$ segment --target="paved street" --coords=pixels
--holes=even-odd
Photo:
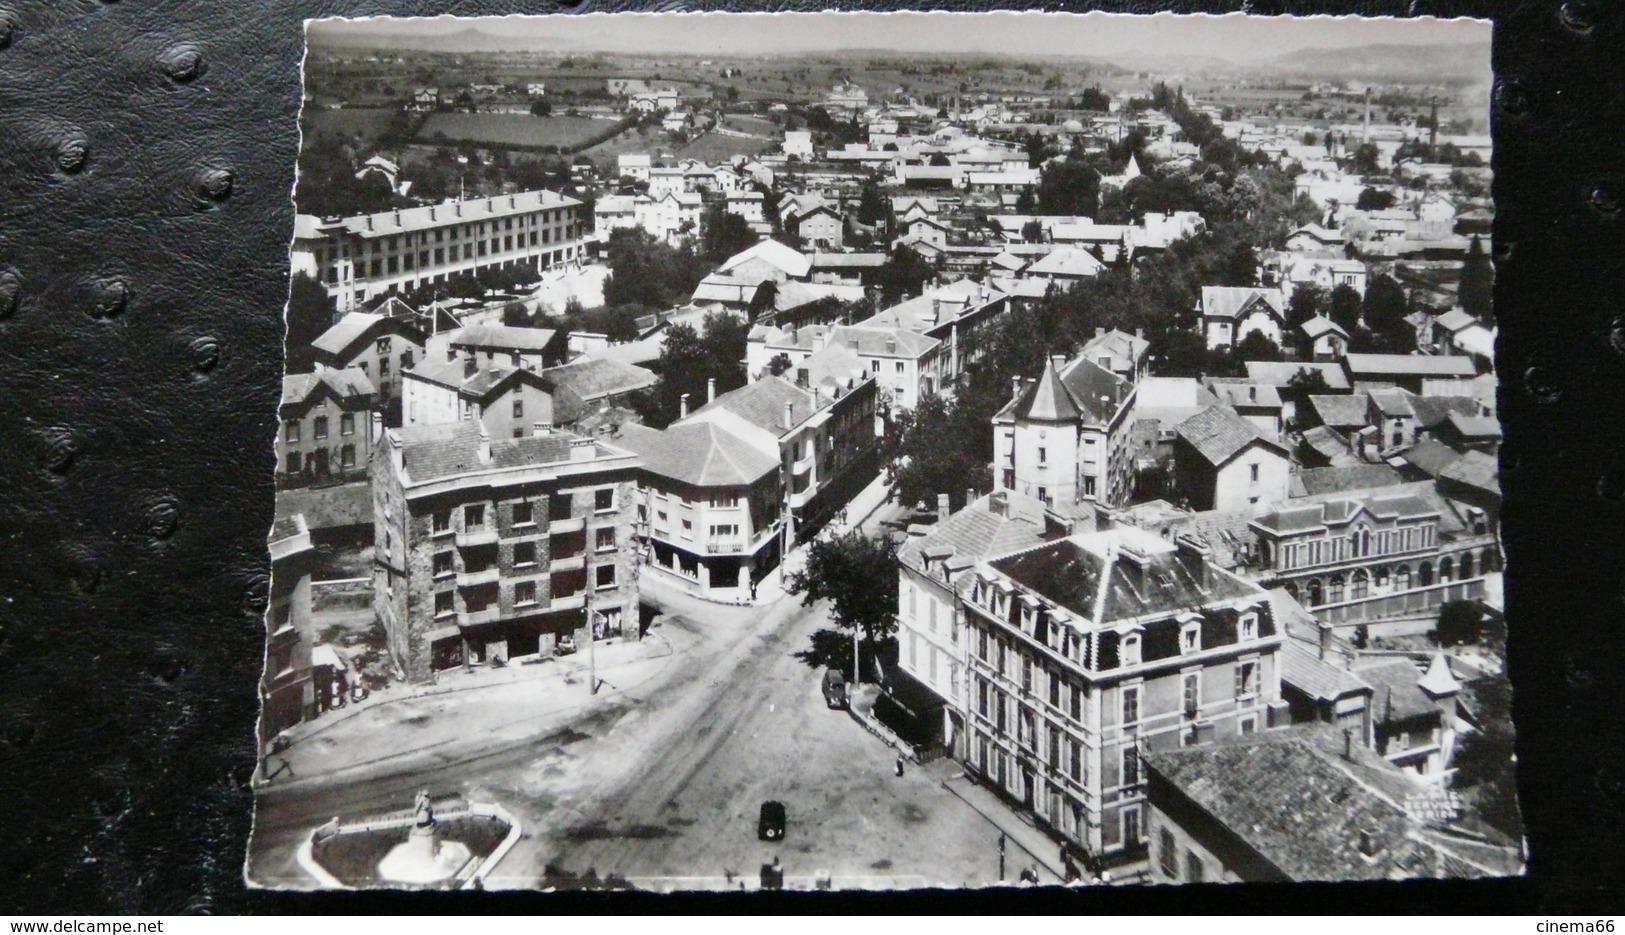
[[[283,756],[289,768],[261,789],[249,873],[256,882],[310,887],[292,857],[308,830],[336,815],[350,817],[400,808],[418,790],[499,802],[522,820],[527,835],[487,881],[490,887],[537,887],[549,865],[571,874],[618,875],[643,888],[754,888],[761,863],[780,857],[788,886],[811,886],[815,873],[828,873],[837,888],[983,884],[998,880],[997,829],[941,783],[955,771],[948,761],[894,776],[892,751],[843,712],[827,709],[819,688],[822,671],[800,658],[814,632],[828,625],[825,607],[804,608],[792,597],[765,607],[719,606],[646,582],[645,598],[662,606],[666,617],[642,644],[625,644],[600,652],[601,693],[587,696],[583,655],[539,666],[446,675],[432,692],[334,713],[306,726]],[[786,840],[773,845],[756,839],[757,809],[766,798],[782,800],[790,813]],[[891,509],[882,507],[865,527],[872,531]],[[860,511],[867,514],[880,499],[871,490]]]

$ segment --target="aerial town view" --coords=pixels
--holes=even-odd
[[[1479,21],[1072,15],[830,13],[309,21],[283,386],[275,440],[277,499],[249,882],[279,889],[819,890],[1500,877],[1524,873],[1502,596],[1489,114],[1490,26]]]

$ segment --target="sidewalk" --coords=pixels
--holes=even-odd
[[[1060,858],[1060,844],[1013,809],[992,792],[973,782],[964,775],[958,764],[945,758],[930,766],[952,773],[942,780],[943,787],[962,800],[1006,836],[1006,882],[1015,882],[1022,867],[1036,862],[1039,867],[1041,884],[1064,883],[1064,870]]]
[[[651,633],[642,640],[597,646],[595,663],[600,686],[596,696],[588,690],[589,651],[532,665],[513,662],[501,668],[482,667],[441,673],[434,683],[414,686],[395,684],[367,698],[294,726],[284,733],[290,746],[265,756],[265,768],[256,774],[255,786],[279,788],[330,778],[334,775],[418,755],[445,746],[507,730],[534,731],[539,720],[603,702],[647,681],[665,666],[674,649],[665,634]]]

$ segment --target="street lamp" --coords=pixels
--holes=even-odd
[[[584,595],[584,615],[587,632],[587,639],[589,646],[589,688],[591,696],[596,694],[597,684],[595,669],[595,647],[596,641],[593,623],[593,612],[591,608],[592,596],[591,589],[586,589]]]

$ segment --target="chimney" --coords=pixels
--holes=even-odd
[[[1137,327],[1134,331],[1135,338],[1144,338],[1144,327]]]
[[[511,194],[509,196],[509,208],[516,208],[516,196]]]
[[[437,220],[437,208],[434,206],[430,206],[431,221]]]
[[[948,493],[939,493],[937,496],[937,514],[939,522],[950,515],[950,501]]]
[[[975,500],[976,494],[975,490],[971,488],[967,488],[965,491],[965,505],[968,506]]]
[[[370,231],[373,230],[373,219],[371,215],[366,218],[366,229]]]
[[[461,207],[461,201],[459,198],[454,204],[454,208],[455,216],[460,217],[462,216]]]
[[[680,419],[689,417],[689,403],[690,393],[684,393],[680,395]]]
[[[552,426],[550,422],[542,421],[537,421],[532,423],[532,433],[533,437],[540,437],[547,436],[552,434]]]
[[[933,323],[940,323],[941,319],[941,302],[940,298],[933,298],[932,303],[932,315]]]
[[[995,491],[989,498],[988,505],[989,512],[996,516],[1008,518],[1009,508],[1008,491]]]
[[[448,340],[446,347],[446,358],[448,362],[454,361],[456,358],[456,350]]]
[[[571,440],[570,457],[571,462],[590,461],[595,457],[595,444],[591,437],[578,437]]]
[[[1318,635],[1319,658],[1325,662],[1332,655],[1334,634],[1332,624],[1320,621],[1317,625]]]
[[[716,379],[714,378],[708,378],[707,385],[707,399],[708,403],[714,401],[716,397]]]
[[[470,352],[464,363],[464,377],[467,378],[474,376],[477,371],[477,365],[474,354]]]
[[[1061,370],[1064,366],[1066,362],[1066,355],[1054,354],[1050,358],[1052,364],[1057,371]]]
[[[1012,395],[1013,398],[1019,398],[1022,391],[1022,382],[1019,374],[1011,377]]]
[[[492,460],[492,456],[490,444],[490,437],[487,429],[482,422],[480,427],[478,449],[478,456],[481,463],[488,463]]]
[[[1362,856],[1369,858],[1375,857],[1380,852],[1381,848],[1378,842],[1376,830],[1371,829],[1361,829],[1359,833],[1359,850]]]
[[[794,414],[794,403],[790,401],[786,401],[784,408],[784,427],[787,431],[795,425]]]
[[[1101,326],[1097,326],[1095,330],[1097,339],[1104,336],[1106,332],[1105,328]]]
[[[886,352],[889,354],[894,354],[897,349],[897,344],[895,336],[889,336],[886,341]]]
[[[1345,727],[1342,731],[1343,746],[1342,755],[1345,760],[1352,762],[1353,758],[1352,750],[1353,746],[1353,730]]]
[[[1248,393],[1249,401],[1257,402],[1257,386],[1255,385],[1249,384],[1248,389]]]
[[[398,226],[402,225],[400,211],[397,207],[394,212],[394,223]]]

